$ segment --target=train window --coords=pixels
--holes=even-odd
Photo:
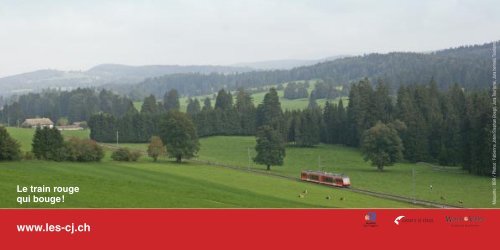
[[[315,175],[311,175],[310,174],[309,179],[315,180],[319,180],[319,176]]]
[[[333,178],[331,177],[325,177],[324,179],[324,183],[325,182],[333,183]]]

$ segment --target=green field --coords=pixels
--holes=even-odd
[[[8,127],[8,131],[10,135],[20,142],[22,151],[31,151],[31,144],[33,136],[35,129],[20,128]],[[88,130],[75,130],[71,131],[61,131],[62,135],[66,138],[75,137],[84,138],[88,138],[89,136],[90,131]]]
[[[408,207],[408,204],[358,194],[344,190],[295,181],[253,173],[194,163],[177,164],[165,159],[155,163],[145,156],[138,162],[130,163],[110,161],[108,153],[101,163],[83,163],[38,161],[4,162],[0,163],[0,207],[167,207]],[[16,201],[16,185],[80,186],[81,192],[65,197],[65,202],[54,205],[43,204],[19,205]],[[34,129],[26,129],[8,128],[9,133],[21,142],[24,150],[29,147]],[[73,131],[64,135],[74,136],[87,137],[87,131]],[[299,194],[307,189],[309,194],[300,199]],[[134,145],[139,148],[144,145]],[[332,199],[325,199],[328,195]]]
[[[301,170],[314,169],[346,174],[351,177],[352,187],[459,206],[472,207],[491,207],[492,192],[491,179],[467,174],[457,167],[441,167],[423,163],[414,164],[408,163],[399,163],[380,172],[363,160],[361,154],[357,149],[336,145],[322,145],[312,148],[288,147],[284,166],[273,166],[271,172],[293,177],[298,177]],[[330,192],[341,192],[344,198],[355,194],[341,190],[329,188],[246,172],[226,169],[197,163],[178,165],[165,160],[161,163],[153,163],[148,157],[143,157],[139,163],[118,163],[109,160],[109,152],[102,163],[85,164],[77,163],[57,163],[38,161],[26,161],[19,163],[1,163],[0,169],[5,169],[4,173],[12,172],[12,176],[3,173],[2,183],[12,180],[12,183],[21,181],[16,174],[27,177],[31,176],[33,180],[47,181],[42,173],[32,173],[32,170],[46,170],[47,178],[52,181],[51,172],[59,172],[72,173],[74,179],[80,179],[83,174],[79,172],[90,168],[97,173],[102,170],[110,173],[117,169],[134,172],[143,170],[153,175],[175,175],[225,186],[247,192],[256,192],[262,195],[277,197],[288,197],[292,203],[297,202],[302,205],[280,205],[276,203],[253,201],[252,205],[238,202],[236,206],[269,207],[278,206],[302,206],[304,202],[312,206],[328,206],[320,197],[325,197]],[[201,145],[198,160],[208,161],[214,163],[228,164],[246,169],[265,171],[263,166],[255,165],[251,159],[254,155],[255,137],[218,136],[200,139]],[[402,204],[360,195],[351,203],[334,204],[334,206],[370,207],[401,206]],[[29,149],[33,130],[26,129],[8,128],[9,133],[21,142],[24,150]],[[316,188],[325,192],[318,191],[318,200],[309,204],[303,199],[296,200],[300,189]],[[88,131],[67,131],[64,136],[88,137]],[[120,145],[144,151],[147,144],[120,144]],[[170,206],[170,202],[158,204],[156,200],[152,203],[144,203],[143,206]],[[120,186],[121,178],[110,178],[108,185]],[[186,206],[211,206],[204,202],[186,203]],[[159,187],[168,189],[169,184],[158,182]],[[66,170],[64,166],[75,169],[74,173]],[[109,203],[99,203],[95,206],[109,206]],[[136,183],[135,177],[131,176],[131,183]],[[20,172],[16,172],[17,169],[27,169]],[[172,207],[181,206],[176,202]],[[261,185],[270,187],[260,189]],[[90,187],[97,184],[90,182]],[[136,188],[140,189],[138,182]]]
[[[284,166],[277,166],[272,168],[272,172],[298,178],[301,170],[316,170],[320,169],[324,171],[347,174],[351,179],[352,186],[357,188],[431,201],[457,206],[474,207],[495,207],[491,205],[492,195],[491,178],[471,175],[463,172],[460,167],[442,167],[424,163],[413,164],[409,163],[399,163],[380,172],[365,162],[357,149],[336,145],[322,145],[312,148],[299,148],[291,146],[287,148]],[[255,156],[255,137],[218,136],[218,137],[201,138],[201,148],[198,159],[215,163],[229,164],[243,168],[250,168],[264,171],[264,166],[256,165],[249,159]],[[125,146],[141,150],[145,150],[147,144],[124,144]],[[413,168],[416,174],[413,179]],[[415,189],[413,189],[413,180],[415,184]]]

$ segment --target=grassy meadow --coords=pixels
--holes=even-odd
[[[21,150],[25,152],[27,151],[31,151],[31,146],[32,140],[35,130],[36,129],[18,128],[12,127],[8,127],[7,129],[10,135],[16,139],[21,145]],[[73,137],[84,138],[88,138],[89,136],[90,131],[88,130],[68,130],[66,131],[61,131],[62,135],[66,138],[65,139]]]
[[[117,162],[110,160],[108,151],[102,162],[90,163],[62,162],[52,162],[35,160],[15,162],[0,162],[0,207],[148,207],[215,207],[320,207],[408,207],[408,204],[382,199],[338,189],[274,177],[194,163],[177,164],[164,158],[155,163],[150,158],[142,157],[139,162]],[[16,202],[17,193],[16,185],[80,186],[80,192],[72,195],[65,195],[65,202],[54,205],[44,204],[29,204],[21,205]],[[9,133],[21,143],[24,151],[29,148],[34,130],[28,129],[8,128]],[[66,131],[64,137],[76,136],[83,137],[88,136],[88,131]],[[300,199],[299,194],[307,189],[309,194]],[[135,144],[136,148],[144,147],[144,144]],[[328,195],[332,199],[325,199]]]
[[[138,163],[111,162],[108,151],[102,163],[59,163],[39,161],[26,161],[0,164],[2,175],[1,189],[5,191],[15,183],[50,182],[60,179],[53,176],[58,173],[65,174],[64,180],[81,180],[93,190],[93,186],[99,187],[96,193],[109,188],[95,179],[107,172],[109,180],[102,183],[126,190],[130,187],[122,183],[129,181],[136,189],[141,190],[142,182],[149,183],[153,189],[156,185],[159,190],[153,190],[171,196],[171,184],[176,186],[175,190],[185,190],[195,196],[199,195],[191,187],[197,181],[217,184],[246,193],[251,197],[261,195],[284,199],[276,203],[261,197],[249,202],[235,202],[230,206],[251,207],[293,207],[300,206],[368,207],[401,206],[400,203],[359,195],[339,189],[334,189],[267,176],[206,165],[199,163],[176,164],[164,159],[159,163],[154,163],[144,155]],[[301,170],[316,169],[330,172],[343,173],[351,177],[352,187],[443,203],[468,207],[491,207],[491,179],[467,174],[458,167],[442,167],[424,163],[400,163],[386,168],[382,173],[363,160],[359,150],[338,145],[321,145],[311,148],[300,148],[288,145],[284,166],[273,166],[271,172],[298,178]],[[248,169],[265,171],[263,166],[257,165],[250,159],[255,156],[255,138],[242,136],[216,136],[200,139],[201,149],[197,159],[210,162],[228,164]],[[184,206],[207,207],[218,206],[212,202],[188,202],[181,199],[176,203],[167,200],[125,205],[127,199],[123,198],[116,206],[162,206],[171,207]],[[8,128],[9,133],[20,142],[24,151],[31,149],[31,140],[34,130],[18,128]],[[298,195],[301,189],[318,189],[317,200],[311,203],[309,199],[299,199]],[[335,197],[343,196],[347,201],[340,204],[325,203],[324,198],[331,194]],[[63,131],[65,138],[73,136],[88,137],[89,130],[82,131]],[[148,144],[120,144],[120,146],[145,151]],[[213,192],[217,199],[225,200],[224,192],[215,188]],[[174,180],[178,177],[195,179],[189,183],[181,184]],[[88,204],[98,206],[110,206],[115,203],[102,202]],[[164,183],[155,175],[162,176],[170,181]],[[109,199],[120,200],[120,197],[109,194]],[[90,175],[87,183],[86,171],[93,172],[95,176]],[[141,181],[134,175],[149,176]],[[218,205],[225,206],[232,203],[228,201]],[[355,196],[356,202],[346,198]],[[227,196],[228,200],[238,199]],[[71,204],[78,207],[82,204]]]
[[[491,205],[492,194],[491,178],[483,177],[468,174],[462,171],[460,167],[443,167],[425,163],[398,163],[393,166],[387,167],[381,172],[364,160],[359,150],[339,145],[328,145],[323,144],[312,148],[300,148],[288,145],[284,165],[272,167],[272,172],[298,178],[301,170],[320,170],[346,174],[351,178],[352,186],[357,188],[426,200],[452,205],[470,207],[495,207]],[[217,136],[200,139],[201,149],[197,159],[201,160],[238,166],[244,169],[248,168],[265,171],[265,167],[254,163],[251,159],[255,156],[255,138],[242,136]],[[128,147],[142,150],[146,149],[147,144],[122,144]]]

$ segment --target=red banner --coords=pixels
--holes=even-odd
[[[357,249],[361,247],[380,248],[402,248],[420,246],[433,249],[441,246],[445,249],[460,248],[475,248],[479,245],[489,244],[495,247],[500,223],[500,210],[484,209],[344,209],[340,210],[268,209],[64,209],[1,209],[0,214],[0,232],[1,238],[0,249],[149,249],[153,248],[172,249],[282,249],[286,248],[315,249],[334,249],[340,247],[347,249]]]

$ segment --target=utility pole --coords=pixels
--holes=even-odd
[[[120,132],[116,131],[116,144],[118,148],[119,142],[119,133]]]
[[[251,148],[247,147],[248,161],[248,171],[250,169],[251,161],[250,153],[250,149]]]
[[[415,179],[415,169],[413,166],[412,171],[412,181],[413,197],[413,202],[415,205],[416,201],[416,194]]]
[[[321,172],[321,159],[319,155],[318,157],[318,167]]]

